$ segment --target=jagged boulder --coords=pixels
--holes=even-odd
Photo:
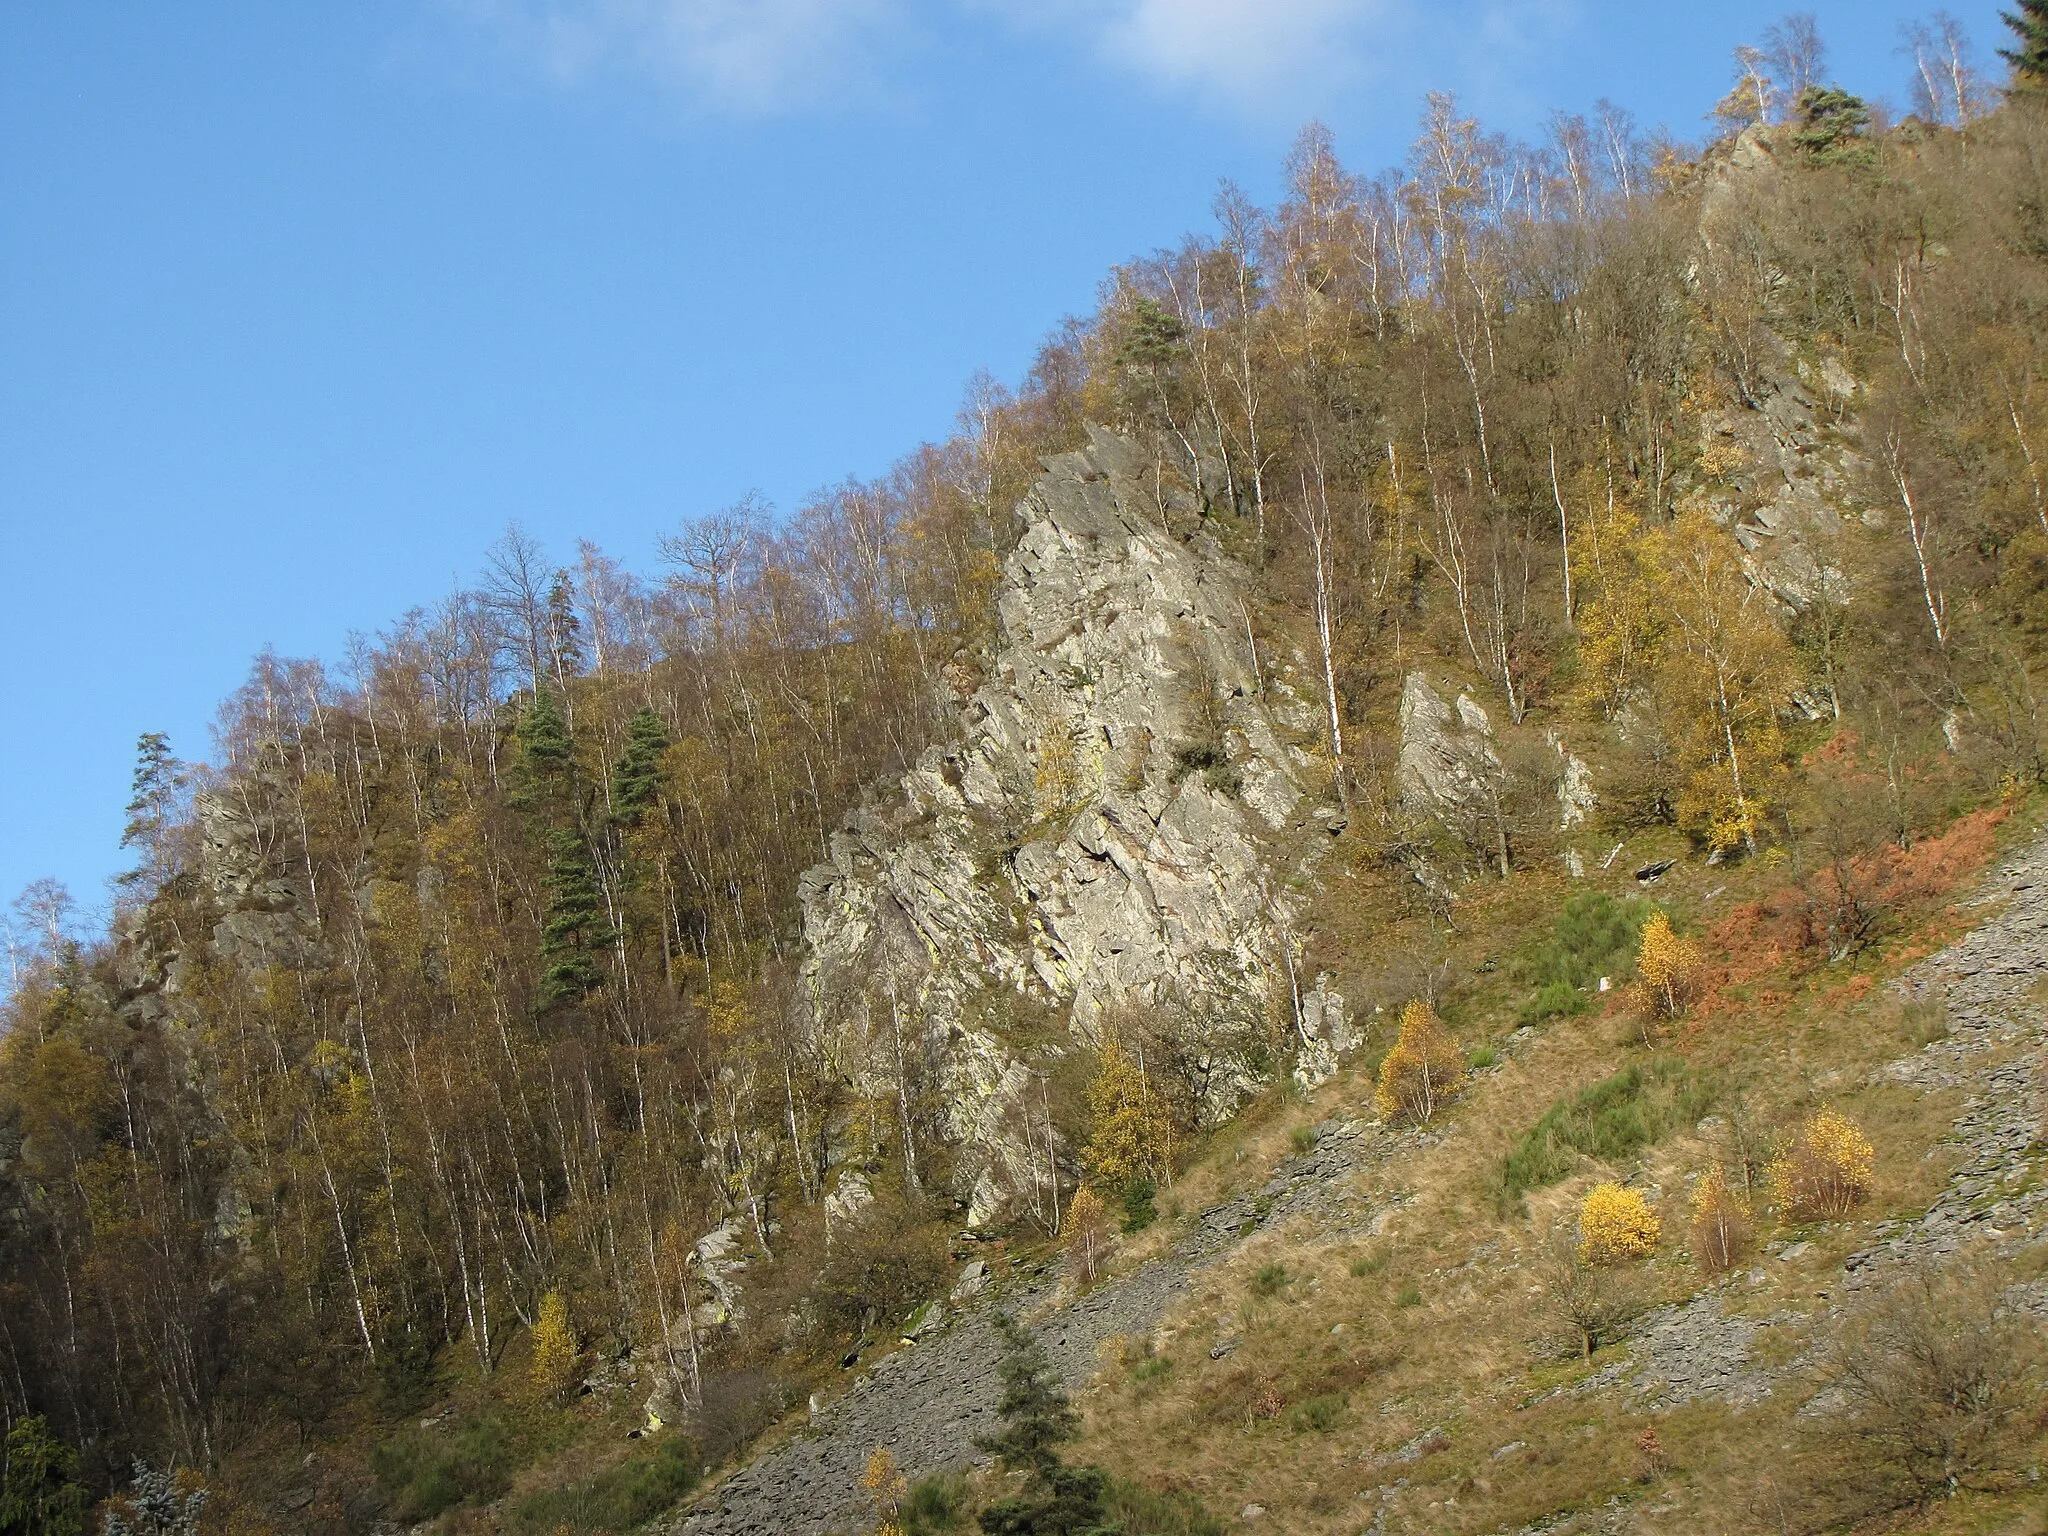
[[[1035,1074],[1002,1019],[1012,999],[1057,1012],[1077,1039],[1092,1039],[1118,1009],[1192,1004],[1194,1054],[1209,1052],[1219,1111],[1251,1085],[1251,1068],[1227,1060],[1228,1014],[1259,1021],[1278,999],[1271,976],[1299,899],[1271,875],[1280,847],[1309,825],[1313,758],[1301,747],[1315,721],[1292,691],[1262,673],[1248,631],[1244,574],[1206,534],[1185,542],[1163,526],[1143,455],[1099,429],[1082,451],[1056,457],[1019,509],[1023,531],[1002,566],[996,646],[986,681],[961,707],[958,742],[927,752],[901,782],[901,800],[857,811],[831,839],[830,858],[803,878],[806,995],[813,1022],[864,1089],[885,1097],[913,1063],[924,1075],[958,1155],[957,1190],[978,1222],[1005,1212],[1067,1163],[1030,1096]]]
[[[1433,816],[1462,825],[1494,813],[1504,772],[1490,720],[1484,708],[1463,691],[1457,694],[1455,705],[1448,705],[1420,671],[1407,674],[1398,715],[1401,737],[1396,767],[1396,783],[1402,809],[1412,815]]]
[[[1337,1074],[1341,1056],[1355,1049],[1361,1040],[1342,995],[1333,987],[1334,977],[1319,973],[1314,985],[1301,999],[1299,1026],[1301,1045],[1292,1076],[1304,1092],[1311,1091]]]

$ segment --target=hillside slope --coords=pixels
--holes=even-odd
[[[1501,142],[1434,96],[1405,169],[1362,179],[1310,128],[1271,211],[1225,199],[1221,231],[1111,273],[1099,311],[1053,337],[1018,392],[978,391],[959,435],[771,521],[749,504],[682,522],[647,579],[586,547],[570,568],[509,533],[476,586],[365,641],[342,668],[264,655],[223,713],[220,763],[197,767],[143,738],[119,919],[92,941],[50,922],[18,957],[0,1045],[0,1413],[72,1503],[122,1494],[137,1458],[207,1484],[220,1530],[609,1532],[692,1516],[706,1530],[861,1524],[863,1458],[889,1446],[955,1516],[1008,1486],[986,1468],[954,1479],[989,1411],[994,1306],[1036,1318],[1088,1412],[1081,1456],[1167,1503],[1177,1536],[1221,1518],[1309,1531],[1514,1529],[1570,1520],[1691,1530],[2018,1521],[2039,1443],[2037,1363],[2019,1326],[2038,1276],[2034,851],[2048,745],[2036,678],[2048,639],[2048,440],[2048,115],[2034,98],[1880,130],[1854,99],[1822,89],[1688,157],[1567,117],[1540,146]],[[2013,855],[1999,912],[1951,908],[2002,844]]]

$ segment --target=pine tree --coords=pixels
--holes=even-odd
[[[4,1457],[0,1457],[0,1532],[7,1536],[79,1536],[85,1525],[86,1489],[77,1481],[78,1459],[76,1452],[51,1432],[44,1416],[33,1415],[18,1419],[4,1441]]]
[[[584,669],[580,622],[575,611],[573,582],[569,572],[564,568],[555,573],[547,594],[547,619],[550,660],[558,685],[566,689],[569,677],[581,675]]]
[[[660,789],[662,781],[662,758],[670,743],[665,724],[654,710],[643,706],[629,721],[626,745],[611,774],[612,820],[622,826],[636,826]]]
[[[595,959],[596,953],[616,942],[617,936],[604,917],[588,847],[578,832],[557,828],[548,834],[549,864],[543,884],[550,898],[541,934],[540,956],[543,970],[539,1000],[542,1011],[582,998],[602,984],[603,974]]]
[[[200,1517],[209,1495],[204,1488],[188,1492],[182,1490],[175,1474],[167,1470],[159,1471],[139,1459],[132,1463],[133,1479],[129,1492],[103,1511],[103,1536],[198,1536]]]
[[[1077,1436],[1081,1421],[1035,1338],[1012,1317],[998,1312],[995,1320],[1006,1349],[999,1371],[1005,1390],[999,1406],[1005,1428],[977,1445],[995,1454],[1004,1470],[1028,1475],[1023,1490],[982,1510],[977,1519],[985,1536],[1084,1536],[1115,1531],[1107,1519],[1108,1474],[1096,1466],[1067,1467],[1057,1449]]]
[[[2038,91],[2048,84],[2048,0],[2017,0],[2017,11],[2001,11],[2001,19],[2015,35],[2017,47],[1999,50],[1999,56],[2011,66],[2013,73],[2012,88],[2016,91]]]
[[[1795,107],[1796,126],[1791,141],[1807,158],[1817,164],[1851,164],[1871,160],[1875,153],[1863,134],[1870,121],[1869,109],[1861,99],[1838,87],[1810,86],[1799,95]]]
[[[552,694],[540,689],[513,731],[520,752],[514,773],[513,804],[551,819],[564,815],[572,808],[575,768],[573,747],[569,730]]]
[[[542,689],[514,729],[520,755],[514,769],[512,802],[532,817],[547,862],[542,884],[547,897],[540,942],[541,981],[536,1004],[542,1012],[583,998],[605,979],[595,956],[616,942],[618,936],[606,919],[589,844],[581,828],[581,798],[571,733],[551,693]]]
[[[121,846],[138,850],[139,866],[116,877],[122,887],[143,887],[145,895],[153,891],[171,871],[167,839],[175,816],[177,794],[182,783],[181,766],[171,753],[166,734],[148,731],[140,736]]]
[[[1012,1316],[997,1311],[994,1322],[1006,1349],[998,1370],[1005,1389],[998,1408],[1006,1427],[977,1445],[995,1455],[1005,1469],[1040,1476],[1060,1464],[1058,1447],[1076,1438],[1082,1423],[1037,1340]]]

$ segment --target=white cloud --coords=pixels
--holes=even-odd
[[[1123,76],[1260,115],[1296,118],[1321,109],[1338,92],[1370,85],[1413,86],[1416,69],[1458,62],[1457,75],[1497,75],[1573,24],[1584,0],[433,0],[503,46],[523,64],[568,85],[625,73],[653,79],[699,109],[753,114],[812,109],[884,91],[911,53],[961,23],[1020,32]]]
[[[1297,113],[1305,98],[1372,72],[1376,53],[1405,31],[1412,0],[966,0],[971,8],[999,13],[1012,23],[1038,32],[1079,36],[1100,60],[1163,85],[1211,94],[1242,108],[1272,108]]]
[[[1169,83],[1214,90],[1246,104],[1269,101],[1295,88],[1324,86],[1357,71],[1362,66],[1363,33],[1368,27],[1389,22],[1396,7],[1387,0],[1135,0],[1104,26],[1100,47],[1109,58]]]
[[[761,113],[815,106],[864,85],[872,78],[876,55],[902,23],[902,0],[452,0],[455,9],[515,53],[567,85],[615,72],[638,73],[679,91],[694,104],[718,110]]]

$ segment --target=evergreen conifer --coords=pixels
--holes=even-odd
[[[1796,101],[1793,143],[1810,160],[1818,164],[1848,164],[1871,159],[1873,151],[1863,132],[1871,120],[1868,108],[1860,98],[1836,86],[1812,86],[1803,91]]]
[[[611,778],[612,819],[620,825],[636,826],[659,790],[662,775],[661,760],[670,743],[666,728],[659,715],[651,708],[643,707],[630,719],[626,745],[613,770]]]
[[[1039,1344],[1016,1319],[998,1312],[995,1323],[1006,1347],[999,1371],[1005,1389],[999,1406],[1005,1428],[977,1445],[994,1454],[1004,1470],[1028,1475],[1022,1491],[982,1509],[977,1519],[985,1536],[1113,1536],[1117,1529],[1106,1515],[1109,1475],[1097,1466],[1069,1467],[1061,1460],[1058,1447],[1077,1437],[1081,1421]]]
[[[595,956],[618,940],[605,915],[589,844],[583,832],[573,739],[551,692],[540,690],[514,730],[520,753],[515,769],[512,801],[531,816],[548,861],[542,883],[547,897],[540,942],[541,979],[537,1002],[543,1012],[584,997],[605,979]]]
[[[566,688],[568,677],[581,675],[584,669],[581,624],[575,612],[573,583],[568,570],[557,570],[547,593],[547,621],[551,664],[558,684]]]
[[[573,830],[556,828],[547,835],[549,859],[544,885],[550,899],[542,930],[540,952],[543,971],[539,1001],[543,1011],[579,999],[600,985],[604,977],[595,960],[595,953],[611,945],[618,937],[605,920],[589,850],[583,838]]]
[[[120,841],[122,847],[136,849],[141,863],[117,877],[120,886],[144,888],[144,894],[152,893],[170,871],[166,842],[175,814],[181,767],[171,754],[166,734],[148,731],[138,738],[136,763],[131,784],[132,797],[126,808],[127,818]]]
[[[574,756],[569,730],[551,692],[540,689],[513,731],[520,751],[515,771],[514,803],[527,810],[554,818],[569,810],[573,802]]]
[[[2011,66],[2013,73],[2012,88],[2017,91],[2038,91],[2048,84],[2048,0],[2017,0],[2017,10],[2000,12],[2001,18],[2015,36],[2016,46],[1999,50],[1999,56]]]
[[[30,1415],[17,1419],[4,1441],[4,1453],[0,1453],[0,1536],[78,1536],[85,1526],[86,1489],[77,1481],[78,1453],[52,1433],[44,1416]]]

